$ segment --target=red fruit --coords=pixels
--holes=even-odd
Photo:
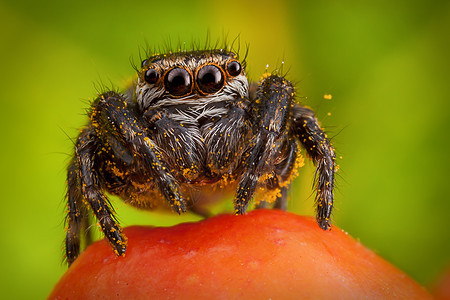
[[[430,295],[413,280],[336,227],[329,231],[322,231],[313,219],[278,210],[256,210],[242,216],[220,215],[200,222],[183,224],[168,228],[132,227],[124,229],[129,241],[125,257],[116,257],[111,248],[104,240],[94,243],[78,258],[58,282],[49,298],[54,299],[123,298],[134,299],[296,299],[302,298],[321,299],[393,299],[431,299]]]
[[[443,273],[433,286],[432,289],[433,295],[436,300],[450,300],[450,267],[448,267]]]

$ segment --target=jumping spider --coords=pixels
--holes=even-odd
[[[272,199],[256,203],[261,207],[272,201],[274,207],[285,208],[287,189],[299,164],[299,143],[316,165],[316,182],[317,222],[322,229],[329,230],[333,199],[335,160],[334,150],[311,110],[294,102],[295,94],[293,85],[281,75],[265,74],[258,83],[248,83],[244,68],[235,53],[222,50],[203,50],[154,55],[143,61],[132,89],[124,94],[112,91],[101,94],[90,106],[88,126],[81,131],[76,141],[75,153],[68,170],[66,258],[70,265],[80,253],[80,236],[89,225],[89,207],[95,216],[105,236],[118,257],[126,252],[127,239],[115,218],[105,192],[121,197],[125,202],[143,209],[165,206],[180,214],[188,210],[196,211],[212,196],[214,188],[220,192],[224,186],[235,190],[234,205],[236,214],[243,214],[257,190]]]

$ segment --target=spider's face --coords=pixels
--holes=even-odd
[[[248,82],[241,64],[234,53],[216,50],[212,51],[198,51],[177,53],[161,56],[156,55],[142,62],[141,70],[138,77],[136,92],[136,98],[140,108],[144,110],[150,107],[185,104],[200,104],[240,98],[248,96]]]

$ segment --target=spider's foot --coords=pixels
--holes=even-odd
[[[319,216],[316,220],[320,228],[326,231],[330,230],[331,228],[331,224],[329,219],[327,218],[319,218]]]
[[[127,238],[125,234],[122,231],[121,227],[117,224],[114,225],[114,226],[109,229],[103,231],[107,239],[113,248],[115,253],[117,256],[121,256],[126,252],[127,244]]]

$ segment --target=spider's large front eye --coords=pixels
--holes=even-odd
[[[227,71],[230,76],[236,76],[240,74],[242,69],[241,65],[238,61],[234,60],[228,63],[226,69],[227,67]]]
[[[147,83],[151,84],[155,84],[158,81],[159,77],[159,72],[156,70],[152,68],[151,68],[147,70],[144,75],[144,79]]]
[[[191,77],[188,71],[182,68],[174,68],[167,73],[165,77],[165,87],[167,91],[171,94],[175,96],[183,96],[187,94],[191,91],[192,82],[191,81]]]
[[[224,83],[224,76],[221,70],[217,66],[211,65],[206,65],[199,70],[197,76],[197,83],[199,88],[202,92],[206,94],[210,94],[214,93],[218,91],[223,87]]]

